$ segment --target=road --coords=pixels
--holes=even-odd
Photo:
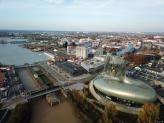
[[[164,105],[164,98],[158,95],[159,96],[157,96],[161,103]]]

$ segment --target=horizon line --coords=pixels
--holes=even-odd
[[[0,29],[0,31],[30,31],[28,32],[32,31],[47,32],[88,32],[103,33],[164,33],[164,32],[160,31],[95,31],[81,30],[60,30],[46,29]]]

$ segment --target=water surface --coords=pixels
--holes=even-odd
[[[7,65],[23,65],[25,63],[32,63],[40,61],[43,61],[48,59],[47,56],[42,53],[39,53],[33,52],[29,50],[18,46],[18,44],[0,44],[0,62]]]

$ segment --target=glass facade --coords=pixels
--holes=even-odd
[[[122,82],[125,76],[125,60],[121,57],[117,56],[113,56],[109,54],[107,54],[106,58],[106,62],[104,67],[104,71],[103,74],[106,75],[110,76],[112,78],[116,78],[121,82]]]

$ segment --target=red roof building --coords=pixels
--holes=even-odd
[[[3,87],[5,78],[4,73],[0,71],[0,88]]]

